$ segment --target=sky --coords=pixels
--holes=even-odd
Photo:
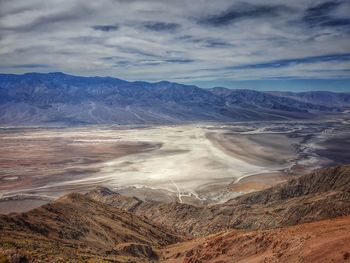
[[[159,81],[164,80],[196,85],[206,88],[218,86],[264,90],[290,90],[294,91],[313,90],[350,91],[350,1],[298,0],[289,1],[281,0],[241,0],[101,0],[97,1],[81,0],[0,0],[0,73],[50,72],[61,71],[70,74],[88,76],[111,76],[129,80]]]

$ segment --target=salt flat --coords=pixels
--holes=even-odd
[[[223,125],[213,124],[197,124],[166,126],[91,126],[72,128],[30,128],[2,129],[0,139],[1,143],[0,164],[0,191],[1,199],[0,206],[8,208],[6,202],[25,199],[40,200],[51,200],[73,190],[84,192],[98,185],[102,185],[119,190],[124,194],[135,195],[147,198],[158,198],[163,195],[183,201],[193,203],[193,198],[204,202],[219,202],[247,191],[258,190],[263,185],[270,185],[284,180],[289,176],[293,176],[293,170],[304,171],[326,165],[334,161],[315,153],[332,136],[349,136],[344,124],[338,123],[302,123],[298,124],[278,123],[240,123]],[[227,187],[253,175],[243,187]]]

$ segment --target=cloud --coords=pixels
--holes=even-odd
[[[73,21],[78,21],[83,18],[87,17],[93,13],[93,9],[88,6],[79,6],[75,3],[71,3],[64,7],[50,8],[50,5],[46,6],[49,8],[35,8],[36,4],[34,4],[32,8],[29,7],[3,14],[1,18],[0,29],[14,30],[19,32],[22,31],[31,31],[40,30],[43,28],[55,28],[57,25],[70,23]]]
[[[199,23],[211,25],[216,26],[220,26],[227,25],[236,21],[246,19],[250,19],[265,18],[274,17],[278,16],[281,12],[289,11],[288,7],[281,5],[256,5],[245,3],[240,3],[240,4],[232,6],[228,9],[218,14],[210,15],[207,17],[199,19]]]
[[[49,65],[43,64],[16,64],[18,65],[9,66],[7,67],[15,68],[13,69],[20,68],[34,69],[49,68],[53,68]]]
[[[191,59],[183,59],[177,58],[179,59],[167,59],[166,62],[169,63],[181,63],[179,64],[191,63],[195,61]]]
[[[119,28],[119,26],[117,25],[96,25],[91,27],[93,28],[93,29],[98,31],[102,31],[106,32],[118,30]]]
[[[275,0],[264,1],[250,0],[198,0],[194,1],[180,0],[105,0],[95,1],[73,0],[48,0],[0,1],[0,70],[5,73],[17,73],[36,70],[41,72],[58,71],[82,75],[109,75],[130,80],[140,80],[157,81],[163,79],[190,82],[197,81],[269,79],[274,78],[320,78],[343,79],[349,76],[350,32],[348,24],[350,17],[350,1],[298,0],[289,1]]]
[[[156,31],[173,31],[180,27],[180,25],[175,23],[171,23],[157,22],[147,22],[143,24],[143,27],[149,30]]]
[[[222,47],[220,48],[229,47],[233,47],[234,45],[226,41],[225,39],[221,38],[215,38],[205,37],[203,38],[193,37],[189,35],[183,35],[185,36],[181,36],[176,40],[184,41],[195,44],[200,44],[204,47]]]
[[[331,14],[338,8],[342,8],[343,3],[339,1],[327,1],[329,2],[324,2],[315,6],[309,7],[305,12],[303,19],[303,21],[310,25],[312,27],[318,26],[321,27],[328,27],[349,26],[350,24],[350,18],[336,17]]]
[[[309,64],[323,62],[335,62],[350,61],[350,53],[345,53],[347,54],[340,54],[317,56],[299,58],[278,60],[255,64],[250,64],[228,67],[228,69],[238,70],[243,69],[249,69],[270,68],[274,68],[287,67],[292,65],[303,64]]]

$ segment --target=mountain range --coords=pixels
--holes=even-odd
[[[350,93],[318,92],[295,93],[289,92],[264,92],[249,90],[228,89],[219,87],[208,89],[203,89],[196,86],[164,81],[153,83],[137,81],[132,82],[110,77],[84,77],[68,75],[60,72],[53,73],[27,73],[22,75],[8,74],[0,74],[0,125],[64,125],[87,124],[141,124],[164,123],[178,123],[192,121],[234,121],[304,119],[327,113],[340,112],[350,106]]]

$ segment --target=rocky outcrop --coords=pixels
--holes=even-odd
[[[126,256],[138,257],[142,257],[146,258],[150,260],[158,260],[158,256],[151,246],[143,244],[135,243],[124,243],[117,245],[114,249],[116,253],[116,254]]]

